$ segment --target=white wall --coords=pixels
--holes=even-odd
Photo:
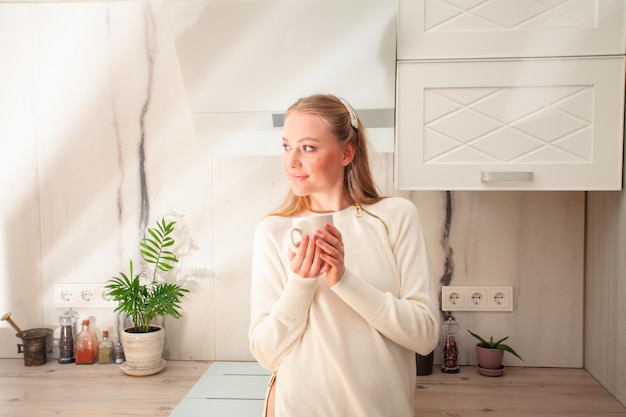
[[[585,300],[586,307],[584,357],[585,368],[623,404],[626,404],[626,359],[623,353],[626,349],[626,312],[624,300],[626,296],[626,282],[623,277],[626,272],[624,252],[626,245],[626,209],[625,192],[596,192],[588,194],[587,214],[587,242]]]
[[[0,312],[9,311],[23,328],[55,327],[61,310],[52,303],[55,282],[103,282],[127,267],[129,257],[137,258],[136,248],[144,215],[151,222],[170,210],[181,213],[199,249],[185,260],[185,268],[202,270],[184,304],[185,318],[167,324],[167,358],[176,359],[251,360],[247,344],[250,254],[254,226],[282,196],[286,186],[277,156],[216,155],[201,153],[193,119],[167,2],[68,2],[0,3],[0,133],[3,199],[0,262]],[[453,192],[450,240],[455,268],[451,284],[514,284],[516,301],[513,313],[458,313],[460,363],[475,363],[472,340],[465,336],[465,329],[511,337],[510,341],[530,366],[582,366],[584,193],[505,193]],[[446,253],[441,241],[446,217],[446,192],[417,192],[402,194],[414,202],[423,216],[436,280],[442,276]],[[392,155],[378,154],[375,171],[383,191],[392,194]],[[16,357],[14,330],[0,322],[0,357]],[[95,315],[99,329],[110,328],[115,333],[116,319],[110,309],[79,310],[82,316]],[[233,91],[245,101],[246,91]],[[507,364],[520,365],[515,359],[507,358]],[[146,161],[141,162],[142,139]],[[237,35],[247,27],[233,28]],[[340,51],[349,56],[354,49]],[[146,180],[142,198],[142,178]]]
[[[192,235],[203,250],[186,259],[186,266],[212,270],[212,163],[198,153],[171,32],[161,3],[121,2],[71,3],[22,3],[0,4],[2,39],[2,89],[2,145],[14,150],[5,157],[10,164],[3,164],[3,180],[7,185],[3,220],[2,287],[2,310],[12,310],[14,320],[24,328],[55,326],[62,309],[54,308],[54,283],[103,282],[127,267],[129,257],[137,257],[137,242],[141,232],[141,216],[148,217],[150,223],[169,210],[184,214]],[[205,308],[205,300],[213,298],[213,279],[191,283],[193,291],[185,306],[186,316],[170,333],[168,347],[171,357],[202,358],[215,356],[212,309]],[[116,333],[116,320],[111,311],[100,309],[80,312],[82,316],[96,315],[98,327]],[[174,338],[178,333],[191,332],[198,328],[210,330],[195,335],[194,342],[181,353]],[[15,339],[11,330],[3,328],[3,356],[15,356]],[[146,161],[140,163],[142,151]]]

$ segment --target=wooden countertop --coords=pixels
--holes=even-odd
[[[35,367],[24,367],[22,359],[0,359],[0,417],[70,416],[75,417],[106,416],[169,416],[210,366],[211,361],[168,361],[166,368],[158,374],[145,377],[126,376],[117,365],[59,365],[55,359],[50,359],[47,364]],[[432,375],[417,377],[415,397],[415,417],[482,417],[487,416],[510,417],[565,417],[600,416],[605,417],[626,416],[626,409],[584,369],[508,367],[503,377],[492,378],[479,375],[473,367],[463,366],[459,374],[442,374],[436,366]]]
[[[71,364],[59,365],[56,359],[51,359],[43,366],[25,367],[23,359],[0,359],[0,417],[70,416],[75,417],[106,416],[169,416],[186,394],[203,374],[212,362],[208,361],[168,361],[164,370],[157,374],[144,377],[135,377],[124,374],[119,364],[105,365],[79,365]]]
[[[418,376],[416,387],[415,406],[415,417],[483,417],[487,416],[502,417],[580,417],[598,416],[607,417],[626,416],[626,408],[622,405],[583,368],[553,368],[507,367],[502,377],[488,377],[480,375],[474,367],[462,366],[459,374],[444,374],[437,368],[430,376]]]

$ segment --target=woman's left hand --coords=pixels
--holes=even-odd
[[[325,263],[322,272],[326,272],[326,281],[328,285],[332,287],[339,282],[345,273],[344,258],[344,249],[341,232],[332,224],[326,224],[326,231],[318,230],[316,233],[316,245],[322,251],[320,257]]]

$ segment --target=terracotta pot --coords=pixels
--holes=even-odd
[[[491,349],[482,347],[478,343],[476,346],[476,350],[478,361],[478,367],[485,369],[497,370],[502,368],[502,364],[504,353],[504,349]]]
[[[133,328],[131,327],[125,328],[121,335],[121,341],[123,346],[126,363],[125,365],[129,368],[137,370],[158,368],[162,363],[162,356],[165,338],[165,332],[163,328],[159,326],[153,325],[150,327],[158,330],[145,333],[134,333],[127,331]]]

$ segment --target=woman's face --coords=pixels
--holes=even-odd
[[[343,181],[344,169],[351,161],[353,157],[353,146],[342,146],[330,132],[323,119],[316,115],[296,111],[289,114],[285,119],[283,131],[283,153],[282,158],[283,168],[290,182],[292,191],[296,196],[305,196],[310,195],[318,202],[331,200],[335,197],[341,197],[344,190]]]

